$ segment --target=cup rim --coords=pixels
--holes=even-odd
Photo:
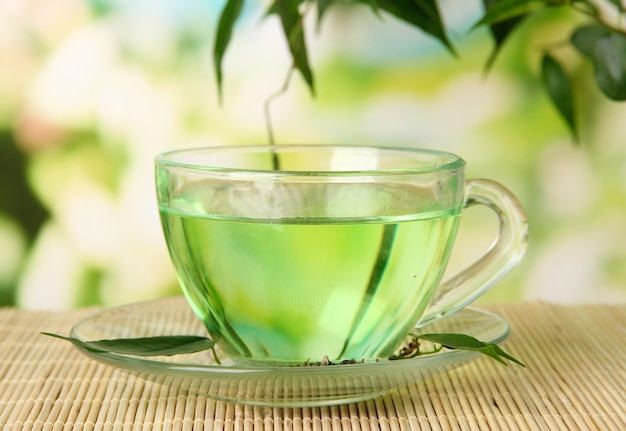
[[[445,151],[421,148],[389,146],[334,144],[247,144],[245,145],[227,145],[190,147],[170,150],[159,153],[154,160],[157,167],[182,169],[187,170],[211,172],[226,174],[243,174],[266,175],[271,177],[282,176],[328,176],[337,177],[406,175],[426,174],[464,169],[465,162],[461,157],[453,153]],[[253,151],[282,152],[318,149],[330,149],[332,148],[354,151],[364,151],[393,152],[427,156],[440,159],[440,163],[425,164],[424,167],[387,169],[333,170],[276,170],[212,166],[206,163],[199,163],[177,160],[177,157],[195,153],[200,154],[211,152],[215,153],[233,151]]]

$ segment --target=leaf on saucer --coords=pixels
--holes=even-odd
[[[475,351],[488,356],[503,364],[508,366],[508,363],[503,359],[507,359],[525,368],[523,363],[507,353],[495,343],[486,343],[468,335],[463,334],[445,333],[438,333],[436,334],[421,334],[417,335],[418,338],[424,340],[437,344],[449,349],[454,349]]]
[[[68,337],[52,333],[42,332],[42,334],[68,341],[81,348],[88,351],[100,353],[112,353],[125,354],[139,356],[168,356],[193,353],[213,348],[215,344],[213,340],[205,337],[185,335],[171,336],[163,336],[132,338],[109,339],[86,342],[73,337]]]

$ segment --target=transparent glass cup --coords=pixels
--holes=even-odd
[[[238,363],[298,363],[310,361],[373,360],[390,357],[412,329],[453,313],[476,299],[516,265],[526,250],[527,226],[524,211],[515,197],[501,185],[488,180],[465,180],[463,160],[454,154],[415,149],[317,145],[282,145],[278,146],[237,146],[188,149],[164,153],[156,157],[156,181],[159,209],[166,242],[183,291],[189,303],[221,348]],[[495,211],[499,221],[499,233],[490,249],[476,262],[446,281],[442,282],[463,209],[477,204],[485,205]]]

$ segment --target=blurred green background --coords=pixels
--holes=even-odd
[[[224,103],[219,105],[212,61],[213,32],[223,0],[8,0],[0,3],[0,304],[30,308],[63,309],[96,304],[108,306],[180,293],[160,230],[153,185],[153,158],[158,152],[181,147],[268,142],[263,103],[283,86],[290,62],[277,18],[262,19],[265,2],[250,2],[225,59]],[[453,151],[468,161],[468,177],[488,177],[509,186],[526,208],[530,225],[530,243],[524,262],[480,301],[512,301],[534,299],[563,302],[626,301],[626,107],[603,99],[584,78],[576,89],[581,101],[582,143],[575,146],[536,78],[542,43],[564,37],[552,29],[567,28],[573,18],[559,11],[545,13],[524,24],[507,44],[488,78],[481,72],[492,45],[485,31],[468,31],[480,14],[479,0],[441,2],[461,55],[454,59],[438,43],[388,17],[375,17],[367,7],[330,10],[319,32],[310,24],[310,54],[317,81],[317,94],[313,98],[298,75],[294,75],[287,91],[271,103],[272,123],[278,144],[314,142],[413,146]],[[454,271],[483,252],[495,234],[494,218],[478,209],[467,212],[450,270]],[[590,73],[589,66],[572,59],[569,64],[576,74]]]

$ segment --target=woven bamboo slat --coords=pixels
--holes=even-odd
[[[201,430],[247,431],[500,430],[604,430],[626,431],[626,305],[583,305],[565,306],[534,302],[513,304],[487,305],[483,307],[506,318],[513,326],[513,333],[505,345],[506,350],[526,363],[527,367],[503,366],[487,358],[481,358],[451,372],[398,389],[383,397],[359,403],[336,406],[301,408],[276,408],[247,406],[217,401],[201,396],[194,396],[174,385],[144,380],[125,371],[93,361],[67,343],[40,335],[40,331],[67,334],[74,323],[95,311],[90,309],[61,312],[35,312],[8,308],[0,310],[0,430]]]

